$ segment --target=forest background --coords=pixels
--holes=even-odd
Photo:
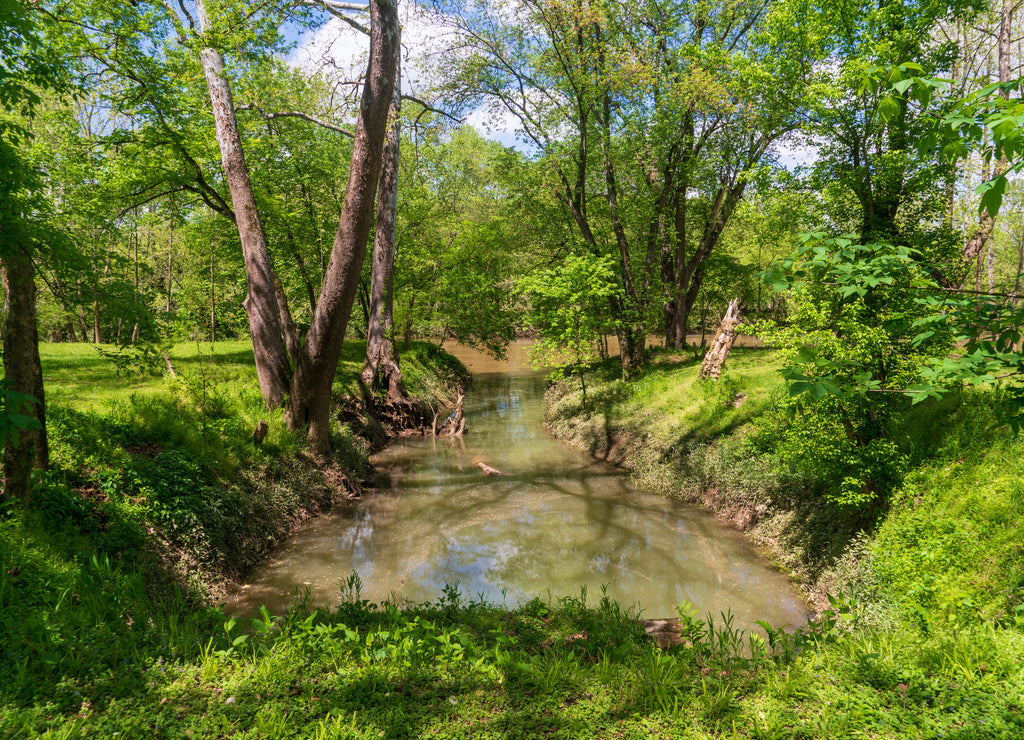
[[[0,602],[5,629],[2,726],[28,735],[166,726],[229,734],[244,707],[265,737],[339,726],[451,730],[446,711],[491,717],[478,687],[503,695],[505,728],[551,729],[534,710],[538,695],[580,737],[595,726],[676,729],[693,716],[697,733],[822,737],[869,727],[881,734],[1019,732],[1024,568],[1020,547],[1019,444],[1024,207],[1018,182],[1024,127],[1016,2],[602,2],[551,0],[421,6],[312,0],[0,2],[0,253],[4,282],[4,492],[0,507]],[[673,439],[637,438],[710,489],[741,488],[807,515],[789,545],[812,554],[811,539],[837,540],[826,570],[867,601],[863,632],[836,638],[851,609],[838,600],[809,631],[746,651],[733,631],[690,619],[691,646],[666,656],[641,648],[635,622],[612,604],[525,605],[509,638],[501,611],[442,599],[433,612],[380,611],[355,599],[334,615],[295,611],[282,623],[264,613],[250,644],[223,615],[195,608],[204,596],[153,577],[169,542],[200,572],[244,571],[298,508],[328,506],[330,469],[309,460],[340,460],[356,480],[366,451],[331,415],[336,394],[393,409],[423,389],[439,353],[413,341],[461,342],[500,356],[513,336],[533,337],[538,360],[562,374],[552,420],[600,418],[709,414]],[[168,392],[100,412],[69,392],[93,365],[47,344],[62,389],[48,419],[39,342],[82,349],[143,385],[176,364],[183,377]],[[687,341],[696,355],[734,298],[748,330],[773,347],[718,385],[687,380]],[[261,671],[280,677],[312,660],[361,691],[333,690],[334,709],[294,699],[303,677],[268,678],[261,692],[229,703],[218,696]],[[229,395],[211,387],[218,346],[256,366]],[[400,698],[448,683],[439,707]],[[251,425],[262,416],[272,421],[265,448],[251,445]],[[584,625],[608,645],[569,641]],[[786,390],[764,379],[778,365]],[[399,724],[395,712],[427,712]]]

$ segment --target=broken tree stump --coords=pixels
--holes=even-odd
[[[436,425],[437,415],[435,415],[433,430],[434,436],[462,436],[465,431],[466,423],[464,412],[464,391],[460,388],[459,390],[455,409],[442,424],[438,429]]]
[[[739,298],[734,298],[729,304],[727,311],[721,322],[709,349],[701,364],[699,375],[700,379],[711,378],[715,379],[719,378],[726,359],[736,339],[736,328],[739,322]]]

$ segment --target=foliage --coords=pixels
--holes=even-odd
[[[942,145],[944,154],[949,159],[966,157],[970,147],[980,147],[987,164],[1005,158],[1006,167],[978,185],[975,191],[982,196],[978,207],[994,218],[1001,207],[1010,176],[1024,169],[1024,106],[1021,102],[1020,95],[1024,81],[1017,80],[987,85],[954,102],[953,109],[938,118],[934,131],[920,143],[920,147]],[[943,80],[913,78],[913,87],[894,88],[897,93],[923,95],[922,91],[945,85]]]
[[[519,288],[529,304],[529,322],[537,337],[531,345],[531,358],[536,365],[556,368],[556,375],[577,373],[581,380],[589,365],[598,358],[597,343],[614,330],[615,325],[606,310],[607,298],[620,295],[611,258],[583,255],[569,255],[561,265],[528,275],[520,281]],[[587,396],[584,388],[584,405]]]
[[[862,508],[888,493],[898,481],[905,462],[891,434],[895,418],[906,404],[901,394],[920,380],[920,367],[929,360],[944,357],[953,349],[953,335],[948,329],[922,333],[918,326],[932,315],[917,291],[934,285],[915,250],[886,244],[858,244],[853,237],[828,237],[822,232],[802,236],[803,243],[792,256],[766,272],[765,279],[776,291],[790,291],[793,308],[786,327],[763,322],[754,329],[768,345],[782,349],[788,363],[781,373],[789,383],[792,416],[784,432],[784,455],[796,464],[822,471],[831,483],[829,499],[835,503]]]
[[[0,402],[3,406],[3,411],[0,415],[0,452],[10,440],[17,445],[19,430],[41,428],[37,418],[23,412],[30,405],[37,404],[38,400],[29,395],[12,391],[8,388],[5,381],[0,380]]]
[[[496,357],[503,357],[520,315],[510,288],[523,249],[522,234],[515,226],[517,219],[529,217],[508,205],[521,184],[507,172],[515,155],[466,126],[447,132],[435,122],[418,120],[417,131],[403,147],[399,188],[395,323],[408,342],[413,334],[476,347]]]

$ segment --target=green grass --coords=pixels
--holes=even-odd
[[[737,633],[727,617],[684,618],[685,644],[663,653],[647,641],[633,616],[608,599],[535,600],[515,610],[470,600],[450,586],[433,604],[399,606],[361,602],[356,579],[338,586],[346,597],[333,612],[312,612],[300,604],[287,614],[237,623],[207,605],[209,574],[238,569],[265,550],[269,524],[312,504],[323,487],[322,471],[302,460],[299,443],[280,430],[260,449],[247,440],[253,422],[263,414],[243,350],[218,344],[218,355],[171,354],[180,379],[118,377],[111,364],[67,347],[45,347],[56,470],[39,478],[32,508],[0,511],[0,737],[293,738],[462,737],[753,738],[909,737],[1014,738],[1024,735],[1024,639],[1022,631],[1022,444],[991,424],[992,396],[979,393],[913,409],[901,434],[912,468],[876,528],[860,538],[841,530],[841,513],[815,503],[813,480],[780,468],[765,431],[780,391],[771,354],[750,350],[734,354],[723,383],[696,383],[696,366],[661,354],[634,384],[622,384],[608,368],[591,377],[586,410],[572,383],[552,391],[552,427],[622,462],[634,462],[638,475],[728,512],[756,510],[751,532],[774,536],[808,562],[820,553],[819,581],[856,598],[834,601],[821,620],[795,635],[772,631],[765,638]],[[402,355],[410,385],[440,392],[459,377],[459,368],[421,345]],[[342,466],[361,443],[339,426],[335,438]],[[194,384],[204,375],[218,378],[201,393]],[[353,350],[349,371],[362,361]]]
[[[114,345],[43,343],[40,348],[48,399],[60,403],[73,404],[78,411],[102,410],[111,404],[118,404],[133,395],[150,395],[162,393],[168,388],[169,379],[163,358],[158,353],[143,365],[142,371],[119,372],[117,359],[120,355]],[[244,389],[253,403],[260,403],[251,342],[240,340],[228,342],[175,344],[166,350],[181,383],[205,384],[210,388]],[[362,367],[365,356],[365,341],[347,340],[343,345],[337,373],[336,389],[342,393],[354,394],[359,390],[355,379]],[[425,351],[415,345],[411,350],[413,357],[421,357]]]

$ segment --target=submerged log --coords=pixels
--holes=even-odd
[[[482,470],[485,475],[490,476],[500,476],[502,472],[497,469],[492,467],[481,461],[476,464]]]
[[[726,359],[736,339],[736,328],[739,322],[739,298],[734,298],[730,303],[709,349],[702,362],[699,374],[700,379],[711,378],[715,379],[719,378]]]

